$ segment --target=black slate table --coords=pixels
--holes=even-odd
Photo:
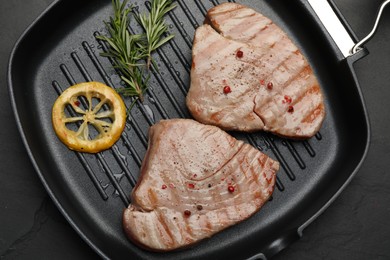
[[[362,88],[371,122],[372,132],[372,139],[368,156],[358,174],[337,200],[316,220],[305,230],[303,238],[277,255],[274,259],[390,259],[390,77],[390,8],[385,13],[379,29],[374,39],[366,45],[371,54],[358,62],[355,67]],[[76,233],[64,219],[46,193],[28,157],[18,132],[10,104],[6,78],[8,59],[13,45],[25,28],[50,4],[53,0],[0,0],[0,124],[0,259],[93,259],[98,257]],[[360,39],[369,31],[373,23],[377,9],[383,0],[334,0]]]

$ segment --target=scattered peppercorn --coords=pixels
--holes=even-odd
[[[270,81],[267,85],[267,89],[272,90],[273,88],[273,83],[271,82]]]
[[[191,216],[191,211],[189,210],[185,210],[184,213],[185,216],[187,217]]]
[[[203,206],[201,205],[197,205],[197,209],[200,210],[204,209],[203,208]]]
[[[224,93],[227,94],[231,93],[232,92],[230,86],[225,86],[223,90]]]
[[[289,106],[288,108],[288,112],[291,113],[295,112],[294,111],[294,107],[293,106]]]
[[[163,184],[162,187],[162,189],[167,189],[167,185]]]
[[[189,183],[188,186],[190,189],[194,189],[195,187],[195,185],[191,183]]]
[[[79,108],[80,104],[80,101],[76,100],[74,103],[74,105],[78,106]]]
[[[237,59],[238,58],[242,58],[244,53],[240,50],[238,50],[236,54]]]
[[[286,95],[285,94],[283,103],[286,103],[291,104],[292,100],[292,98],[290,96]]]
[[[228,191],[232,193],[236,190],[235,189],[234,186],[230,185],[228,187]]]

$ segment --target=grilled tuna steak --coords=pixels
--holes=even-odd
[[[250,132],[261,130],[269,131],[281,136],[298,139],[303,139],[311,137],[317,133],[320,128],[325,116],[323,97],[319,84],[309,64],[299,50],[282,30],[269,19],[249,8],[235,3],[224,3],[209,10],[206,21],[209,25],[200,26],[196,31],[193,47],[193,59],[191,75],[191,85],[187,98],[187,105],[194,118],[200,122],[215,125],[227,130],[234,130]]]
[[[188,246],[212,235],[249,217],[259,210],[273,192],[276,172],[279,168],[279,163],[249,145],[237,140],[225,132],[214,126],[204,125],[189,119],[174,119],[160,122],[149,129],[149,146],[141,170],[141,175],[138,183],[132,193],[132,202],[123,214],[123,226],[128,238],[140,246],[153,251],[166,251]]]

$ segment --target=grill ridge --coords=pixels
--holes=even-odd
[[[140,139],[142,143],[145,148],[147,147],[147,142],[148,144],[147,138],[143,132],[142,131],[138,124],[135,123],[135,120],[131,114],[127,115],[131,118],[127,120],[130,121],[130,126],[131,124],[132,129],[134,129],[137,135]]]
[[[102,184],[98,179],[93,170],[92,170],[85,157],[82,153],[75,152],[75,153],[79,160],[82,165],[86,171],[92,182],[103,200],[107,200],[108,196],[106,192],[105,193],[105,188],[103,188]],[[54,88],[58,95],[60,95],[63,91],[61,87],[57,81],[53,81],[52,84],[53,88]],[[74,111],[68,110],[68,111],[72,116],[73,112]]]
[[[296,177],[294,173],[291,169],[287,162],[277,147],[277,146],[272,138],[270,138],[268,134],[264,134],[263,137],[266,143],[269,143],[272,151],[276,157],[280,162],[282,167],[291,181],[295,181]],[[302,170],[306,169],[306,165],[301,156],[294,146],[290,140],[286,140],[282,138],[282,144],[286,146],[298,165]],[[308,141],[302,141],[301,143],[305,148],[311,157],[315,157],[316,153]],[[203,3],[196,1],[196,3],[200,9],[205,9]],[[322,136],[319,131],[315,136],[318,141],[322,140]],[[211,0],[214,6],[220,4],[218,0]],[[228,0],[228,2],[236,3],[236,0]],[[253,145],[253,141],[256,143],[254,140],[249,142]],[[254,146],[259,147],[258,144]],[[205,11],[201,13],[206,13]]]
[[[277,175],[276,181],[276,185],[279,191],[283,192],[285,190],[285,186],[284,185],[281,181],[279,177]]]
[[[126,164],[122,158],[119,154],[119,152],[118,148],[114,149],[113,150],[113,154],[118,163],[120,167],[124,172],[126,177],[127,177],[133,187],[134,185],[135,187],[136,181],[132,174],[130,173],[129,169]],[[71,56],[73,59],[75,63],[82,73],[86,81],[93,81],[92,77],[90,76],[85,67],[78,56],[76,52],[72,52]],[[121,138],[124,142],[125,143],[130,144],[130,142],[127,137],[127,136],[122,135]],[[107,105],[103,106],[103,109],[107,110]],[[91,57],[89,54],[87,55]],[[134,155],[136,154],[135,152]]]
[[[190,70],[191,66],[189,62],[187,60],[179,47],[174,39],[171,39],[169,42],[169,44],[174,52],[175,52],[180,61],[187,72],[190,73]],[[164,37],[167,37],[171,34],[166,33],[165,32]]]
[[[247,134],[245,135],[247,139],[250,144],[258,149],[258,150],[263,151],[264,149],[257,143],[252,135],[253,134]],[[281,191],[285,190],[284,189],[284,186],[281,181],[279,177],[280,176],[276,176],[276,182],[277,188]]]
[[[194,27],[196,28],[199,27],[199,23],[197,22],[195,18],[190,11],[188,7],[185,3],[184,1],[179,1],[181,0],[177,1],[179,4],[181,8],[187,16],[189,20],[193,26]],[[150,2],[149,3],[150,5]]]
[[[303,160],[299,153],[297,151],[293,144],[290,140],[284,140],[283,139],[282,144],[286,146],[295,159],[299,166],[302,170],[306,168],[306,165]]]
[[[164,120],[169,118],[168,114],[162,105],[160,101],[156,96],[152,90],[151,92],[149,87],[147,90],[149,97],[150,98],[152,98],[152,103],[154,103],[157,109],[160,113]]]
[[[163,86],[163,89],[167,96],[178,113],[180,117],[187,117],[189,116],[188,112],[185,112],[181,109],[179,104],[171,90],[167,84],[164,80],[160,72],[155,69],[151,68],[152,73],[159,83],[159,84]],[[185,87],[183,82],[178,76],[173,66],[169,60],[166,56],[164,52],[159,49],[158,48],[157,52],[160,57],[163,61],[173,78],[175,80],[183,94],[185,96],[187,92],[186,87]],[[134,30],[130,27],[129,30],[132,34],[134,34]],[[138,14],[138,9],[134,9],[135,14]],[[151,2],[146,2],[145,4],[147,7],[147,3],[151,4],[149,3]]]
[[[271,150],[277,159],[287,175],[291,181],[294,181],[296,178],[295,174],[294,174],[289,165],[284,157],[281,153],[278,147],[277,147],[273,138],[266,135],[263,136],[263,137],[266,143],[268,144],[271,149]]]
[[[303,144],[308,153],[311,157],[315,157],[316,155],[316,153],[310,144],[306,139],[304,142],[303,140]]]
[[[159,49],[158,48],[157,52],[161,59],[164,63],[173,77],[175,81],[179,87],[184,96],[186,95],[188,90],[181,78],[179,76],[177,72],[178,71],[175,71],[173,66],[169,59],[167,57],[164,52]]]
[[[82,44],[85,50],[93,63],[100,74],[104,79],[105,83],[111,86],[113,86],[112,82],[110,78],[103,68],[103,67],[100,62],[95,55],[95,54],[92,50],[90,45],[85,41]],[[154,121],[146,110],[145,106],[141,102],[137,101],[137,105],[147,121],[149,125],[153,125]]]
[[[188,113],[184,113],[180,107],[179,103],[178,103],[169,87],[165,81],[164,80],[160,73],[155,71],[156,70],[152,70],[152,72],[158,82],[162,87],[168,98],[170,100],[176,111],[179,115],[181,117],[187,117],[189,116]]]
[[[104,79],[106,84],[112,86],[114,85],[110,78],[103,68],[101,64],[95,56],[87,42],[83,42],[83,46],[89,56],[100,74]],[[134,123],[135,121],[131,114],[129,114],[129,119],[127,120],[135,131],[137,135],[140,139],[144,146],[145,148],[147,145],[147,139],[138,125],[138,124]],[[95,38],[100,33],[96,32],[94,34]],[[103,44],[102,46],[101,44],[102,48],[104,48]],[[110,59],[111,63],[113,62]]]
[[[292,181],[296,179],[295,175],[292,171],[290,167],[285,159],[277,147],[273,139],[266,134],[265,134],[261,136],[264,139],[265,143],[269,144],[269,146],[271,150],[277,159],[280,163],[285,172],[289,178]],[[250,134],[246,134],[247,138],[250,143],[255,147],[259,147],[259,146],[252,136]],[[276,181],[277,187],[280,191],[284,191],[284,186],[279,177],[277,175],[277,179]],[[211,1],[214,5],[215,6],[220,4],[218,0],[211,0]]]
[[[207,12],[207,10],[203,4],[202,0],[195,0],[195,4],[197,5],[203,16],[206,16]]]
[[[108,177],[118,193],[123,202],[127,205],[129,204],[129,201],[118,181],[115,177],[114,173],[111,170],[103,156],[103,153],[97,153],[95,156],[101,164],[107,176]],[[131,174],[123,161],[123,160],[120,155],[119,157],[118,151],[117,149],[113,149],[111,150],[114,156],[117,160],[117,162],[126,175],[128,175],[129,180],[134,180],[134,185],[135,183],[134,177]],[[77,83],[76,82],[65,64],[60,64],[60,68],[68,80],[69,85],[74,85]],[[82,99],[81,100],[81,105],[85,108],[87,108],[86,100]],[[73,111],[68,111],[70,112],[73,117],[74,115]],[[123,136],[120,137],[123,138]],[[116,144],[113,145],[116,146]]]
[[[171,19],[175,25],[175,26],[179,31],[185,42],[189,48],[190,49],[192,49],[192,40],[188,35],[188,34],[183,27],[183,25],[179,20],[174,11],[171,11],[168,15]]]
[[[123,134],[126,138],[125,139],[124,144],[131,154],[132,154],[133,158],[138,166],[140,167],[142,163],[142,159],[141,158],[137,152],[135,148],[129,140],[126,132],[124,130]],[[136,180],[134,180],[134,185],[132,186],[135,186],[136,182]]]
[[[112,183],[116,191],[117,193],[118,191],[119,196],[125,205],[128,205],[130,202],[119,183],[114,174],[111,170],[104,158],[103,155],[103,153],[97,153],[96,156],[101,164],[102,164],[104,170],[111,183]]]
[[[315,157],[316,153],[309,141],[304,141],[297,143],[284,139],[275,139],[270,133],[261,133],[257,134],[242,134],[252,146],[257,147],[261,152],[268,148],[280,163],[289,180],[295,181],[296,177],[285,156],[278,146],[283,145],[292,156],[301,170],[307,169],[306,163],[295,146],[301,144],[305,149],[311,158]],[[160,59],[176,84],[181,93],[185,97],[188,91],[188,86],[184,83],[183,78],[188,77],[190,73],[190,63],[177,44],[176,40],[172,39],[167,46],[157,50],[156,54]],[[151,70],[152,76],[158,84],[159,89],[163,91],[178,115],[185,118],[190,116],[187,108],[182,108],[178,100],[182,98],[173,93],[166,80],[165,76],[159,70],[152,68]],[[83,40],[82,46],[99,74],[103,79],[107,85],[115,87],[110,76],[107,73],[102,64],[89,43]],[[112,171],[101,153],[96,155],[96,157],[122,201],[127,206],[129,201],[115,175]],[[132,187],[136,185],[137,175],[130,172],[127,162],[120,152],[119,148],[116,144],[110,151]],[[102,184],[97,178],[84,155],[80,153],[76,153],[80,161],[103,199],[107,200],[108,196]],[[158,112],[162,119],[168,119],[172,116],[167,107],[162,105],[153,88],[149,87],[146,92],[150,102]],[[132,159],[139,168],[142,164],[141,154],[130,140],[128,133],[124,131],[121,137],[124,146],[131,155]],[[143,128],[130,112],[126,125],[133,130],[145,149],[148,144],[147,136],[144,133]],[[183,22],[179,22],[179,19],[175,12],[170,12],[169,17],[190,49],[192,48],[192,41],[185,30],[185,26]],[[91,81],[92,78],[76,52],[72,52],[70,56],[86,81]],[[147,110],[151,107],[147,104],[137,101],[136,106],[149,126],[153,125],[155,120]],[[186,3],[182,1],[177,1],[180,7],[195,30],[200,25],[190,11]],[[179,60],[182,67],[187,73],[183,75],[178,74],[178,69],[171,63],[172,57],[168,57],[166,51],[169,45]],[[59,66],[69,84],[75,84],[75,80],[64,63]],[[107,51],[108,48],[106,43],[97,38],[100,34],[97,30],[92,34],[103,51]],[[208,12],[203,2],[199,0],[195,0],[195,4],[204,16]],[[276,181],[276,186],[279,191],[285,191],[285,186],[278,175]],[[62,91],[57,81],[53,81],[53,86],[59,95]],[[219,4],[219,0],[209,0],[214,6]],[[151,6],[149,1],[145,1],[145,7],[150,10]],[[322,140],[322,136],[319,132],[315,137],[318,141]],[[134,29],[129,26],[129,31],[134,34]],[[138,8],[132,11],[138,14]],[[115,64],[111,58],[107,58],[113,64]],[[230,2],[237,2],[234,0],[227,0]],[[165,33],[166,37],[171,33]],[[121,74],[116,70],[119,75]]]

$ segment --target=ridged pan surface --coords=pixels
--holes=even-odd
[[[308,141],[292,141],[261,132],[251,134],[231,133],[236,137],[249,143],[281,163],[275,191],[271,200],[253,217],[214,236],[188,249],[167,253],[153,253],[140,249],[127,240],[122,229],[122,211],[129,203],[129,196],[139,176],[139,169],[147,147],[147,134],[150,126],[162,119],[183,117],[191,118],[184,101],[190,82],[191,55],[192,41],[195,29],[203,22],[206,10],[224,1],[212,0],[193,0],[177,1],[178,7],[166,17],[170,33],[176,37],[153,55],[160,71],[154,71],[143,103],[137,103],[128,118],[125,130],[121,138],[112,149],[95,155],[72,152],[59,141],[52,128],[51,115],[52,105],[60,93],[73,84],[91,80],[103,82],[114,88],[121,87],[122,82],[108,59],[98,55],[106,47],[96,39],[96,35],[107,33],[104,24],[112,13],[111,1],[96,0],[91,1],[57,1],[28,29],[16,46],[10,64],[9,78],[11,98],[21,133],[32,161],[47,190],[64,215],[74,228],[97,253],[104,257],[116,259],[124,258],[131,259],[244,259],[263,254],[270,256],[298,238],[297,230],[320,211],[334,196],[353,174],[364,156],[367,147],[369,131],[363,103],[356,83],[350,71],[342,66],[326,35],[315,22],[312,15],[300,1],[266,1],[244,0],[236,1],[260,11],[285,30],[309,60],[322,86],[325,97],[327,117],[319,133]],[[147,4],[143,1],[133,1],[140,12],[147,10]],[[132,30],[139,31],[139,27],[132,23]],[[130,105],[132,100],[125,98],[126,106]]]

